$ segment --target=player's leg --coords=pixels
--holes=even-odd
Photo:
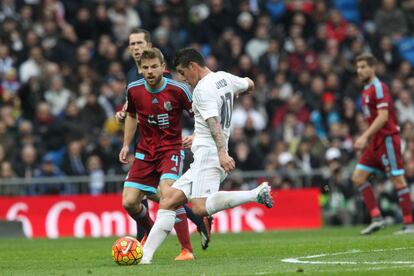
[[[352,176],[352,181],[359,191],[362,197],[371,218],[371,224],[360,232],[364,235],[369,234],[384,228],[385,224],[380,211],[374,192],[373,188],[368,180],[371,174],[382,174],[381,170],[385,169],[384,168],[381,162],[382,159],[381,154],[384,149],[380,148],[374,148],[374,144],[370,143],[362,152],[355,170]]]
[[[194,258],[193,249],[191,244],[188,224],[187,215],[185,210],[183,206],[179,206],[175,211],[176,215],[174,228],[177,234],[177,237],[180,243],[181,247],[181,251],[179,255],[174,260],[193,260]],[[169,179],[164,177],[160,182],[159,189],[160,187],[161,199],[163,196],[176,180]]]
[[[212,215],[222,210],[232,208],[248,202],[257,202],[265,204],[269,208],[273,206],[271,195],[271,191],[269,186],[266,181],[256,188],[249,191],[233,191],[229,192],[225,191],[219,191],[220,183],[225,179],[226,175],[222,168],[220,166],[216,149],[211,149],[207,148],[198,150],[195,154],[195,160],[193,167],[195,172],[194,175],[192,189],[192,207],[195,214],[203,216]]]
[[[263,182],[263,183],[254,189],[247,191],[219,191],[212,194],[206,197],[193,198],[191,201],[193,205],[193,209],[196,214],[204,216],[210,216],[220,211],[227,209],[233,208],[246,203],[253,202],[257,202],[263,204],[269,208],[273,207],[273,204],[270,187],[267,182]]]
[[[137,236],[136,236],[138,241],[144,241],[145,244],[145,241],[147,233],[146,227],[145,227],[141,224],[137,223]],[[148,200],[145,198],[144,198],[141,203],[143,204],[146,209],[147,211],[148,209]]]
[[[144,231],[144,235],[149,232],[153,224],[153,222],[149,215],[148,209],[145,205],[141,203],[143,198],[144,198],[145,194],[144,192],[138,189],[129,187],[124,187],[123,192],[122,203],[124,208],[131,217],[136,221],[137,225],[137,239],[141,240],[138,235],[140,232]]]
[[[410,192],[405,179],[403,175],[399,175],[397,176],[391,176],[390,179],[397,193],[399,200],[399,204],[402,211],[403,217],[403,223],[404,225],[401,231],[396,232],[396,234],[403,234],[414,233],[413,221],[412,206],[412,202]]]
[[[144,237],[150,230],[153,224],[153,220],[150,218],[147,206],[141,205],[144,195],[151,196],[155,195],[157,192],[158,180],[159,176],[153,172],[155,168],[154,163],[140,159],[139,154],[133,164],[124,183],[123,200],[123,206],[128,213],[137,223],[137,237],[139,239],[144,229],[144,236],[138,241],[143,241]],[[139,224],[142,228],[138,228]],[[137,196],[139,195],[139,202]]]
[[[371,219],[371,224],[360,232],[364,235],[370,234],[383,228],[384,224],[381,214],[374,192],[373,188],[368,180],[370,176],[374,171],[374,168],[370,167],[360,164],[358,164],[352,176],[352,181],[358,189],[369,212]]]
[[[210,241],[210,237],[212,221],[213,217],[204,217],[196,215],[191,208],[184,204],[184,208],[186,212],[188,218],[197,226],[197,230],[200,234],[201,238],[201,246],[203,250],[207,249],[208,245]],[[180,163],[179,176],[181,176],[183,170],[184,165],[185,153],[182,149],[180,152]],[[172,159],[179,161],[178,160],[178,158],[172,156],[171,160]],[[172,154],[178,155],[178,151]],[[177,163],[174,165],[178,165],[178,162]]]
[[[386,159],[391,182],[393,183],[394,188],[397,193],[399,199],[399,203],[403,216],[403,221],[404,225],[401,231],[396,232],[396,234],[401,234],[414,233],[413,221],[412,212],[412,202],[409,188],[406,182],[404,175],[405,171],[404,172],[403,160],[401,152],[400,145],[401,141],[399,135],[394,135],[392,136],[388,136],[385,138],[386,154],[387,158]]]
[[[189,177],[192,171],[188,170],[178,181],[174,183],[173,187],[166,190],[160,202],[157,218],[148,237],[147,241],[143,249],[144,254],[140,264],[150,264],[155,252],[162,243],[173,228],[175,223],[176,214],[175,210],[186,202],[191,190],[191,181]]]

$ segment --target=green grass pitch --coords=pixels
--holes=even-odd
[[[179,253],[177,238],[171,235],[156,254],[152,265],[117,266],[112,260],[111,247],[116,238],[94,239],[59,239],[55,240],[37,239],[32,240],[20,239],[0,239],[0,275],[172,275],[176,276],[185,275],[347,275],[414,275],[414,235],[397,236],[392,233],[399,228],[391,227],[370,236],[359,236],[360,228],[327,228],[311,231],[287,231],[260,233],[222,234],[213,234],[212,241],[207,251],[202,251],[199,245],[199,235],[192,235],[192,241],[198,260],[186,262],[177,262],[172,259]]]

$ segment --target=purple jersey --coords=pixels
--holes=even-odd
[[[376,132],[372,138],[372,142],[376,143],[383,140],[383,137],[399,133],[399,129],[397,117],[396,112],[389,90],[388,86],[382,82],[377,78],[375,78],[372,83],[365,86],[362,92],[362,104],[363,112],[370,126],[378,114],[378,109],[388,109],[388,113],[389,115],[388,120],[382,128],[377,132]]]
[[[127,92],[127,112],[137,114],[139,133],[140,131],[140,137],[136,147],[136,154],[140,155],[141,159],[148,160],[153,160],[159,158],[159,155],[168,150],[180,149],[182,141],[181,132],[182,132],[181,119],[182,112],[184,109],[191,113],[192,99],[192,95],[189,89],[185,84],[163,77],[163,86],[156,90],[152,90],[144,79],[133,82],[128,85]]]

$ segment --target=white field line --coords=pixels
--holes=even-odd
[[[378,265],[382,264],[401,265],[414,265],[414,261],[314,261],[308,259],[312,259],[319,258],[329,256],[334,256],[350,254],[363,253],[377,252],[392,251],[396,251],[412,249],[414,247],[407,247],[405,248],[379,249],[364,251],[357,249],[353,249],[348,251],[332,253],[323,253],[315,255],[310,255],[298,257],[288,258],[282,259],[281,261],[286,263],[305,264],[330,264],[339,265],[337,264],[345,265],[368,264]]]

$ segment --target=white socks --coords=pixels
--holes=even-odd
[[[143,249],[143,258],[144,262],[147,261],[151,261],[154,253],[174,227],[176,213],[177,212],[163,209],[159,209],[158,211],[156,220],[151,230]]]
[[[248,191],[233,191],[229,192],[221,191],[213,194],[207,198],[206,203],[206,209],[209,215],[212,215],[220,211],[238,206],[245,203],[250,202],[255,202],[257,197],[255,189]]]

